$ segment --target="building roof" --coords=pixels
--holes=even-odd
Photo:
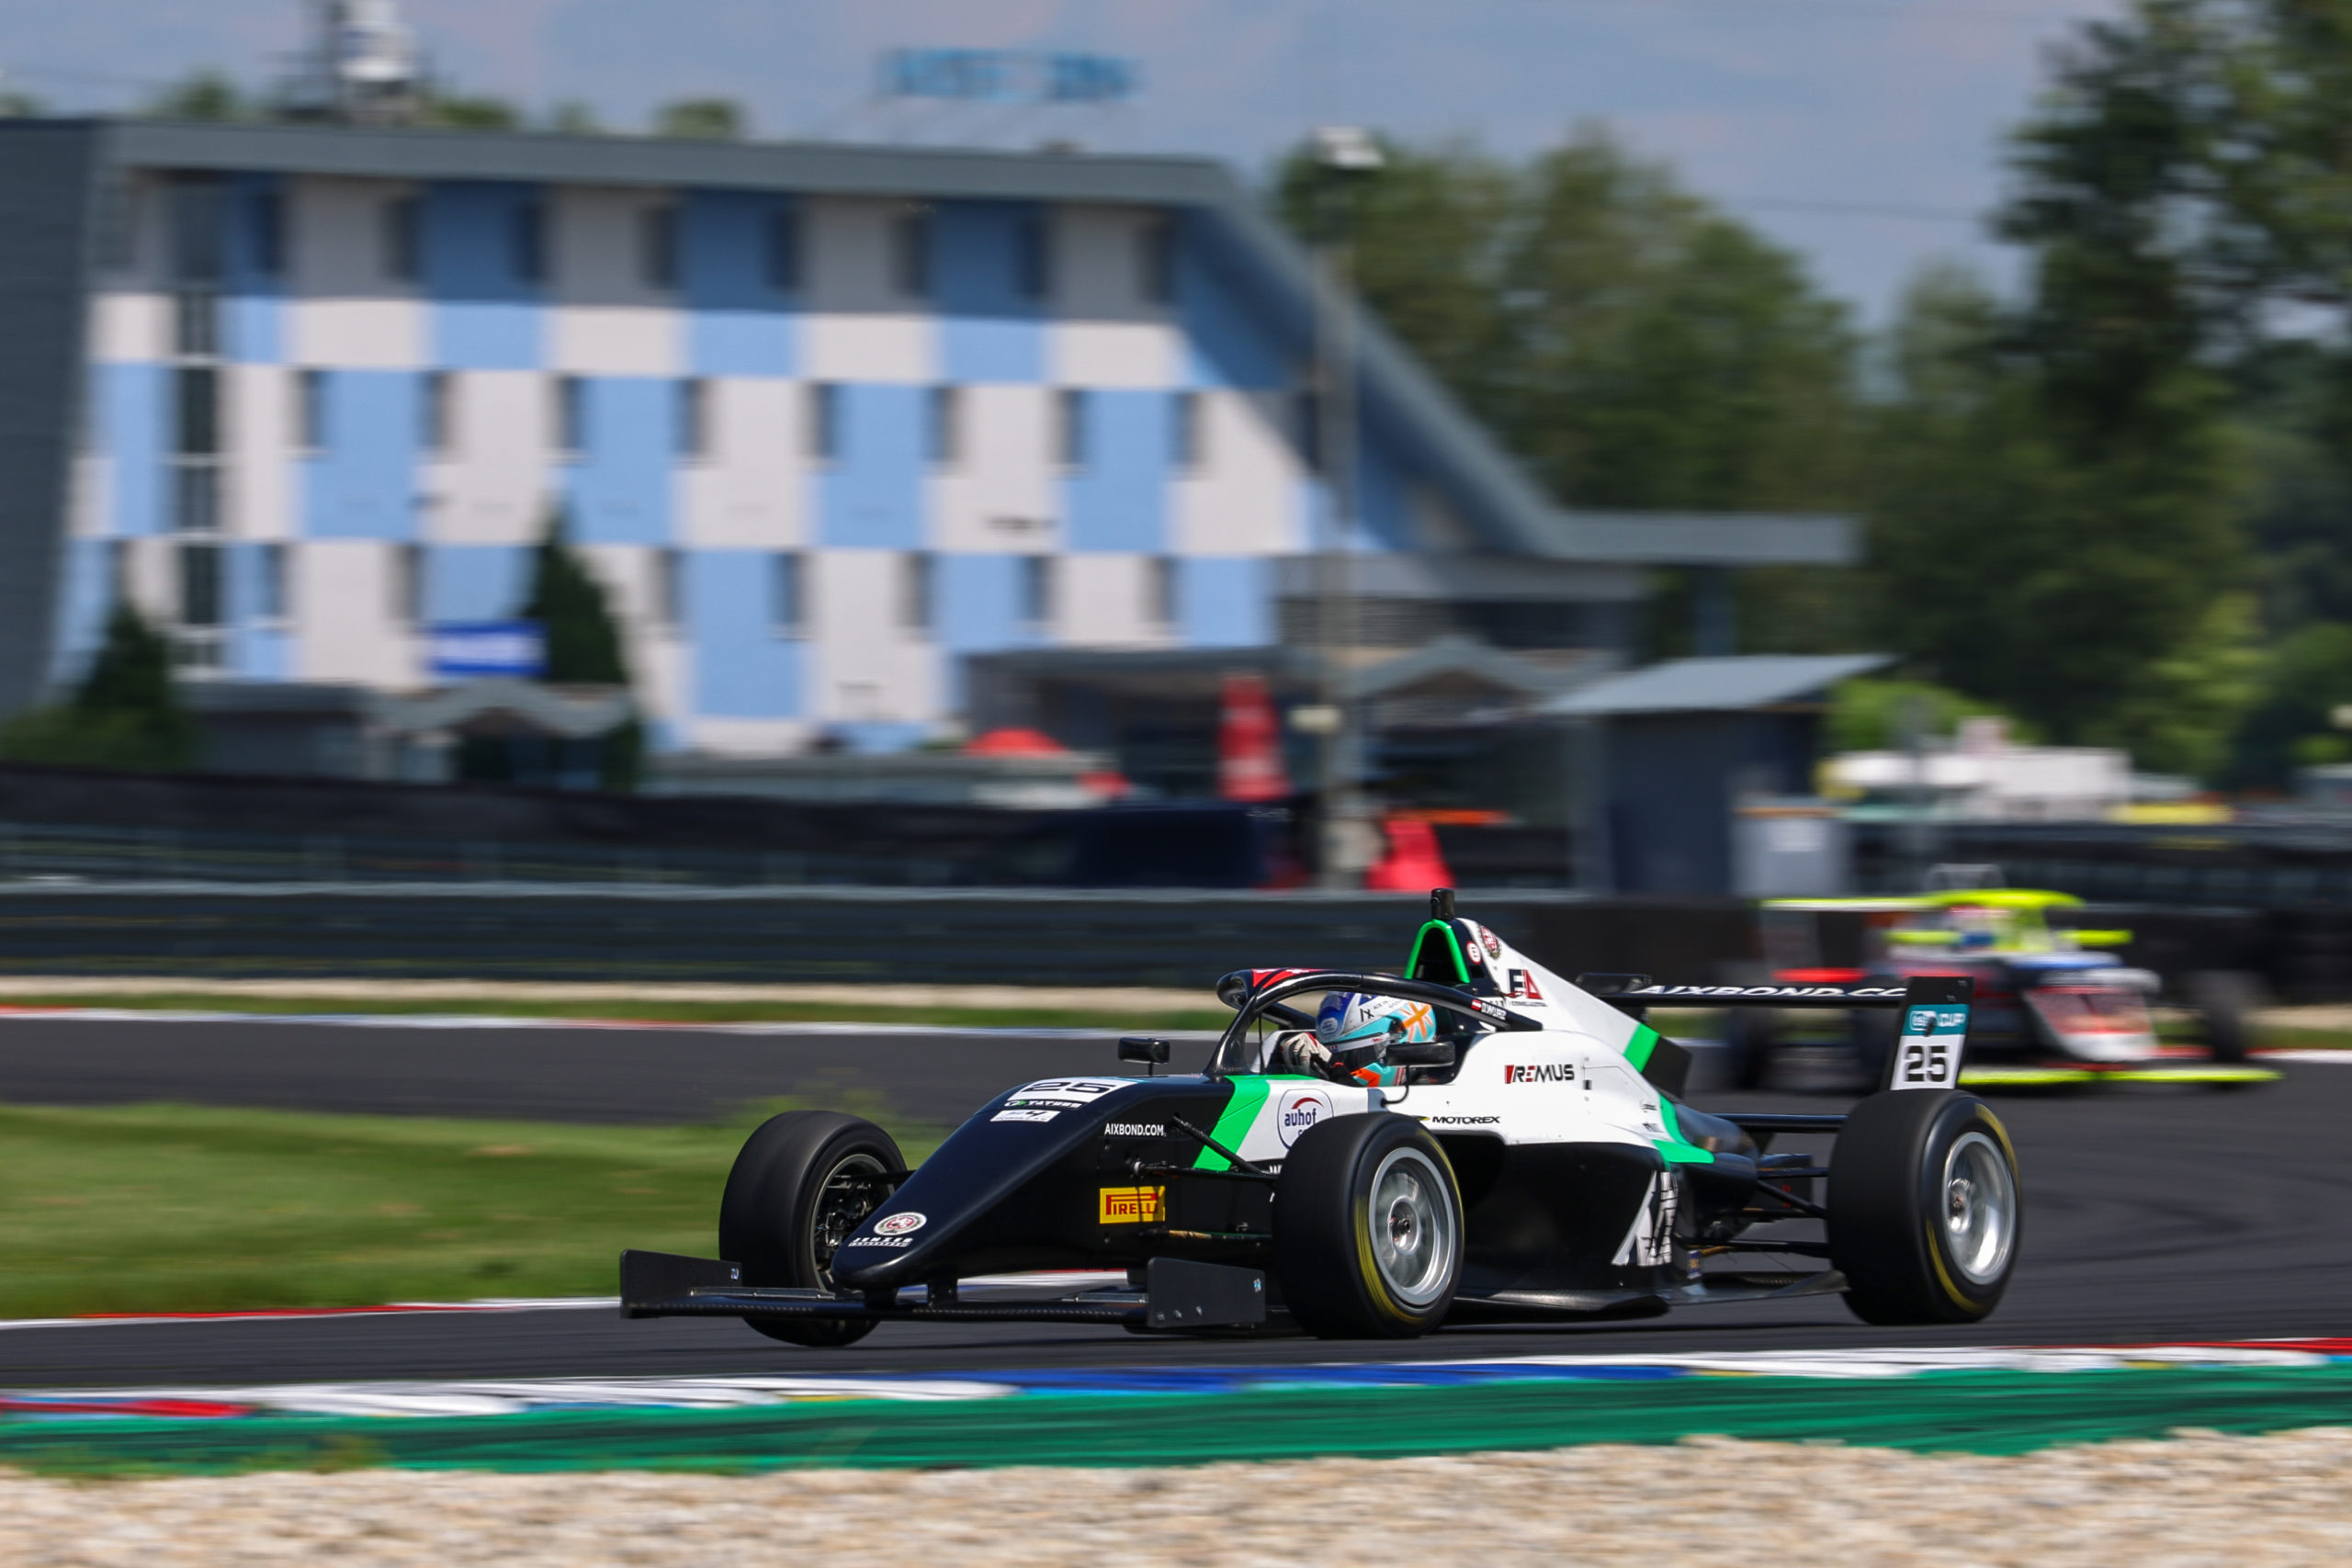
[[[1278,302],[1302,344],[1318,282],[1309,256],[1222,164],[1190,157],[1016,152],[813,142],[732,142],[610,135],[589,136],[278,123],[200,123],[128,119],[89,122],[102,138],[103,160],[116,166],[376,177],[707,187],[940,198],[1132,203],[1196,211],[1209,221],[1222,247]],[[1849,564],[1858,555],[1852,521],[1833,516],[1587,513],[1560,510],[1408,351],[1368,315],[1358,332],[1367,413],[1388,416],[1490,547],[1517,556],[1599,564]],[[59,126],[57,121],[0,122],[0,136],[16,127]]]
[[[1893,661],[1890,655],[1864,654],[1841,656],[1748,656],[1686,659],[1664,662],[1596,682],[1544,705],[1540,711],[1549,716],[1583,717],[1678,712],[1733,712],[1819,700],[1837,682],[1879,669]]]
[[[1354,671],[1349,684],[1350,694],[1358,698],[1379,698],[1446,678],[1464,680],[1531,701],[1554,695],[1591,681],[1604,656],[1597,654],[1571,661],[1549,662],[1527,659],[1472,638],[1454,634],[1442,637],[1420,648]]]

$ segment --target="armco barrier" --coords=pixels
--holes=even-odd
[[[0,974],[217,976],[1205,987],[1240,966],[1307,964],[1373,968],[1398,965],[1425,904],[1420,895],[846,887],[698,888],[507,884],[0,884]],[[1563,973],[1632,972],[1697,983],[1752,975],[1757,946],[1750,910],[1736,899],[1591,897],[1535,889],[1464,892],[1463,912],[1495,926],[1532,956]],[[2087,923],[2133,928],[2131,961],[2156,970],[2177,990],[2199,969],[2245,969],[2290,1001],[2352,998],[2352,912],[2103,906],[2081,912]]]
[[[646,888],[624,886],[147,884],[0,886],[0,974],[918,983],[1206,987],[1233,968],[1278,964],[1385,968],[1400,964],[1426,902],[1419,895],[1126,892],[849,888]],[[1566,971],[1634,969],[1707,980],[1749,943],[1747,912],[1734,900],[1591,899],[1539,891],[1464,895],[1464,912],[1498,927],[1538,959]]]

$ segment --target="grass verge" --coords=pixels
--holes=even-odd
[[[611,1293],[618,1250],[628,1246],[709,1255],[719,1194],[736,1150],[761,1113],[707,1126],[654,1128],[321,1114],[144,1105],[103,1109],[0,1108],[0,1317],[363,1304],[388,1301]],[[893,1126],[910,1160],[926,1156],[939,1134]]]
[[[1233,1016],[1222,1008],[1125,1012],[1025,1008],[1001,1009],[797,1002],[561,999],[457,997],[398,997],[280,998],[196,991],[128,995],[0,995],[0,1007],[220,1012],[287,1016],[337,1014],[406,1016],[448,1015],[691,1023],[776,1022],[870,1022],[945,1027],[1099,1029],[1104,1031],[1221,1030]]]

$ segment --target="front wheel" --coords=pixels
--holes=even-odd
[[[2235,1063],[2246,1060],[2253,1044],[2252,1015],[2259,1005],[2260,984],[2252,976],[2237,971],[2207,971],[2190,976],[2187,986],[2188,1000],[2198,1015],[2210,1056],[2216,1062]]]
[[[1277,1277],[1286,1303],[1299,1325],[1318,1337],[1409,1337],[1435,1329],[1450,1310],[1461,1270],[1465,1226],[1457,1185],[1445,1154],[1417,1122],[1395,1114],[1340,1117],[1308,1128],[1288,1153],[1276,1190],[1273,1214]]]
[[[750,1136],[730,1170],[722,1199],[718,1240],[721,1258],[741,1265],[742,1282],[751,1286],[831,1289],[831,1262],[842,1240],[894,1190],[906,1169],[902,1155],[889,1134],[869,1122],[834,1111],[793,1111],[772,1117]],[[847,1346],[873,1330],[874,1319],[745,1318],[750,1326],[771,1338],[810,1347]]]
[[[1848,1278],[1847,1303],[1864,1321],[1883,1325],[1972,1322],[1988,1314],[2001,1299],[2015,1264],[2020,1235],[2023,1199],[2014,1151],[2005,1129],[1983,1101],[1958,1090],[1883,1091],[1860,1101],[1837,1136],[1828,1176],[1826,1230],[1832,1265]]]

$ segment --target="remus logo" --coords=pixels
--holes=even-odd
[[[1276,1106],[1277,1131],[1284,1146],[1290,1147],[1305,1131],[1336,1114],[1334,1103],[1325,1091],[1316,1089],[1284,1090]]]
[[[1503,1068],[1505,1084],[1575,1082],[1575,1066],[1570,1063],[1544,1063],[1531,1065],[1505,1065]]]

